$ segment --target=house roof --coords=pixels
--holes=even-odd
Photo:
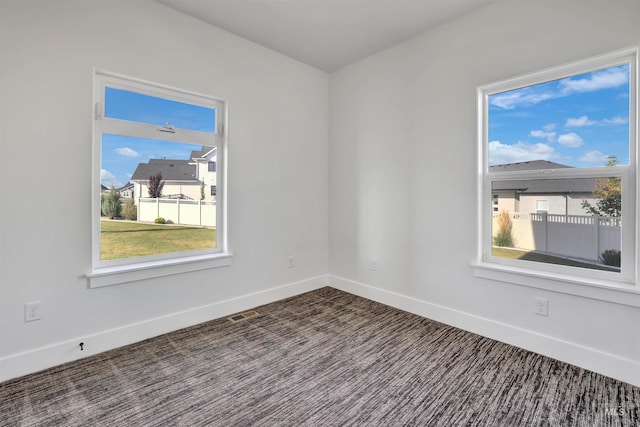
[[[506,172],[528,170],[543,170],[548,169],[571,168],[571,166],[561,164],[545,160],[536,160],[532,161],[528,161],[496,165],[490,166],[489,169],[492,172]]]
[[[566,179],[548,179],[524,180],[494,181],[492,191],[507,190],[512,190],[527,194],[556,194],[579,193],[592,193],[596,188],[597,182],[597,178],[570,178]]]
[[[147,181],[153,175],[159,172],[162,175],[162,179],[166,181],[196,181],[195,174],[196,172],[195,165],[188,160],[150,159],[148,163],[139,163],[131,179],[133,181]]]
[[[191,152],[190,158],[193,159],[197,159],[207,157],[208,154],[216,150],[216,147],[207,146],[203,146],[200,150],[195,150]]]
[[[493,182],[492,191],[511,190],[526,194],[558,194],[581,193],[591,193],[596,189],[597,183],[597,178],[566,178],[564,179],[540,179],[497,181]],[[490,172],[504,172],[530,170],[544,170],[549,169],[572,168],[569,166],[544,160],[529,161],[490,166]]]
[[[128,190],[133,188],[134,184],[130,182],[128,182],[128,183],[118,188],[116,188],[116,191]]]

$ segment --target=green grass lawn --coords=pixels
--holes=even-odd
[[[211,228],[203,228],[195,226],[162,225],[122,221],[103,221],[101,223],[101,260],[106,260],[160,254],[212,248],[216,248],[216,230]]]
[[[519,250],[496,247],[492,247],[492,255],[498,257],[538,262],[586,268],[599,270],[612,271],[620,271],[614,267],[610,267],[581,262],[559,257],[538,253]]]

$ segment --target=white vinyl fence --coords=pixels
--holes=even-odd
[[[605,250],[610,249],[621,250],[621,218],[599,217],[601,216],[539,214],[509,213],[512,223],[512,234],[515,248],[537,251],[557,255],[596,261]],[[492,234],[497,235],[499,213],[494,213],[493,217]]]
[[[214,202],[206,202],[198,200],[169,199],[155,198],[140,198],[138,205],[138,220],[142,221],[153,222],[156,218],[161,217],[176,224],[191,225],[196,225],[216,227],[216,206]]]

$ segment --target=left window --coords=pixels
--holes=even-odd
[[[229,264],[225,219],[226,102],[221,99],[96,70],[94,81],[92,228],[92,271],[88,275],[90,287],[95,287],[221,266]],[[217,191],[205,191],[213,187]]]

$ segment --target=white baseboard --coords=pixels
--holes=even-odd
[[[194,308],[103,331],[50,345],[0,358],[0,382],[42,370],[147,339],[166,333],[243,311],[255,307],[327,286],[327,276],[323,275],[288,284]],[[80,342],[84,343],[84,350],[80,350]]]
[[[612,354],[557,338],[453,309],[421,300],[354,281],[335,276],[329,276],[329,286],[409,312],[474,333],[546,356],[623,381],[636,386],[640,386],[640,362],[620,357]]]
[[[640,387],[640,363],[595,349],[474,315],[339,277],[323,275],[257,292],[131,324],[0,358],[0,382],[4,381],[154,337],[169,332],[240,312],[251,308],[310,291],[329,285],[335,288],[493,339],[519,347],[635,385]],[[80,342],[85,343],[83,352],[79,347]]]

